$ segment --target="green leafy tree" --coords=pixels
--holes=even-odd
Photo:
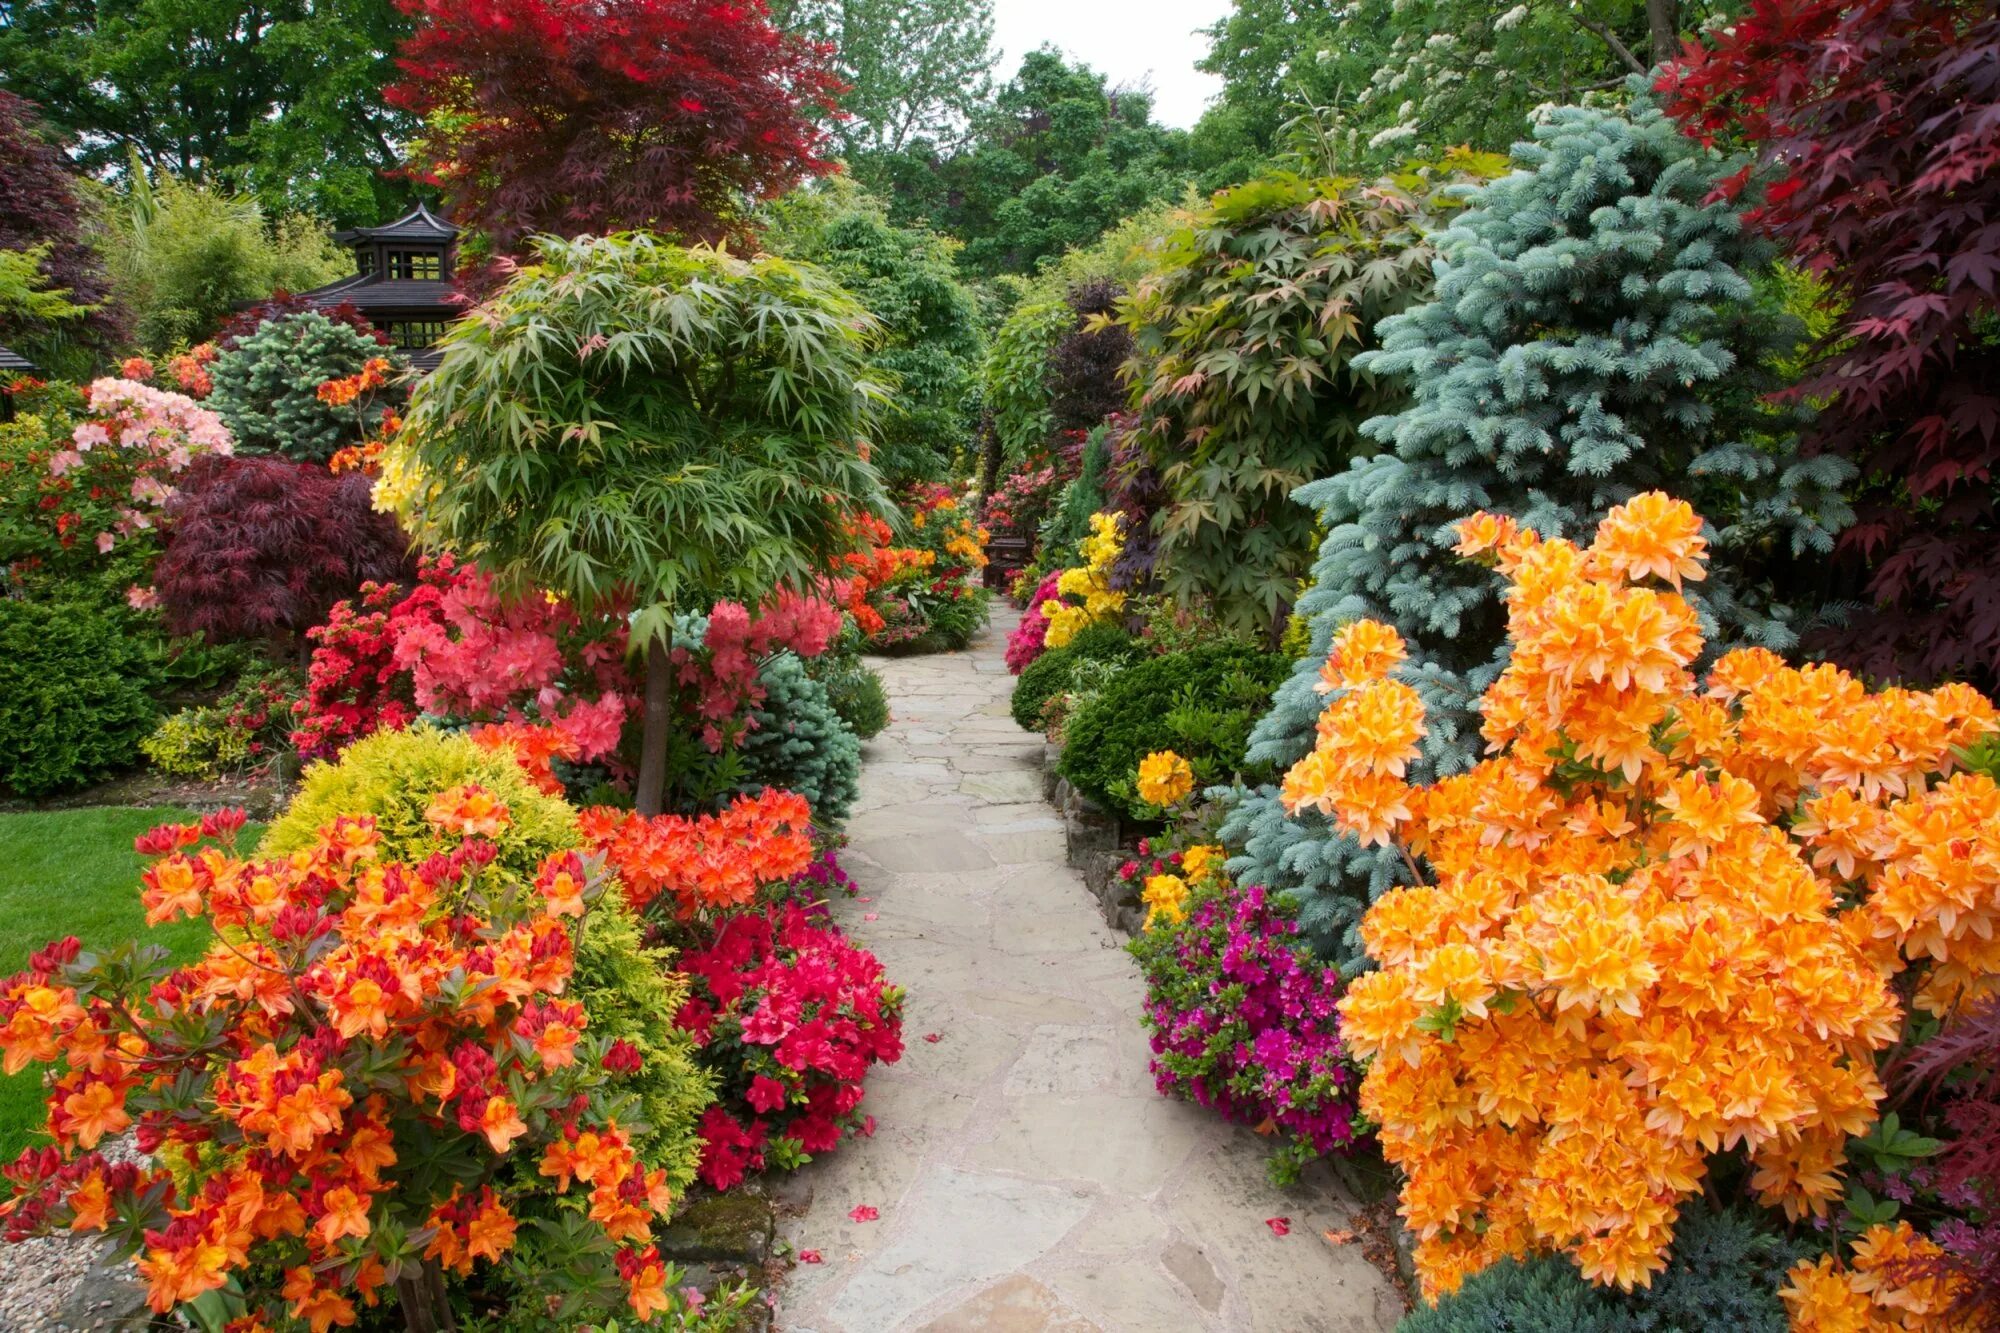
[[[880,331],[870,363],[894,389],[879,426],[872,460],[890,482],[942,479],[953,460],[970,442],[980,412],[978,373],[984,350],[978,306],[972,292],[959,281],[954,261],[956,243],[925,228],[892,226],[881,203],[853,188],[837,186],[828,190],[798,193],[779,202],[764,240],[768,249],[825,268],[874,316]]]
[[[334,243],[326,225],[299,213],[269,218],[253,196],[167,176],[151,184],[140,171],[129,178],[128,209],[113,218],[117,233],[109,259],[116,292],[132,312],[140,344],[158,352],[211,336],[237,309],[270,296],[275,290],[304,291],[352,272],[352,259]]]
[[[630,643],[646,657],[644,728],[636,796],[642,814],[661,811],[676,684],[669,650],[676,613],[704,613],[723,598],[756,607],[779,588],[806,589],[852,546],[850,512],[889,512],[879,477],[858,448],[881,391],[865,377],[869,316],[819,268],[769,256],[747,259],[710,247],[682,248],[642,232],[598,238],[537,238],[531,263],[447,338],[442,364],[420,385],[384,474],[416,473],[407,515],[414,536],[491,569],[504,591],[552,591],[592,614],[630,608]]]
[[[1796,350],[1798,324],[1753,296],[1773,251],[1747,235],[1732,206],[1708,200],[1726,164],[1681,135],[1658,111],[1641,104],[1628,115],[1575,107],[1556,110],[1512,156],[1517,171],[1486,186],[1440,238],[1436,298],[1380,325],[1381,349],[1356,359],[1358,373],[1411,385],[1407,405],[1360,428],[1388,450],[1297,490],[1301,516],[1315,511],[1326,535],[1298,614],[1310,621],[1310,644],[1252,737],[1251,759],[1284,769],[1310,749],[1324,698],[1313,688],[1337,627],[1363,617],[1394,624],[1411,646],[1404,675],[1425,699],[1428,734],[1415,782],[1469,768],[1480,748],[1477,699],[1504,666],[1505,625],[1498,578],[1456,557],[1454,524],[1477,509],[1509,516],[1541,534],[1585,540],[1609,508],[1653,488],[1686,498],[1707,520],[1712,559],[1706,580],[1689,588],[1710,644],[1791,650],[1814,601],[1814,573],[1851,515],[1840,493],[1850,469],[1838,458],[1802,458],[1793,446],[1797,414],[1768,404],[1778,358]],[[1302,924],[1346,966],[1364,958],[1354,929],[1367,902],[1403,874],[1401,857],[1361,849],[1313,811],[1288,818],[1271,787],[1239,794],[1222,836],[1243,854],[1230,863],[1239,880],[1299,895]]]
[[[1380,180],[1273,173],[1217,195],[1164,240],[1157,273],[1143,280],[1121,310],[1136,347],[1127,368],[1139,421],[1136,437],[1167,490],[1167,503],[1150,518],[1157,549],[1154,576],[1166,593],[1185,604],[1204,603],[1240,633],[1269,636],[1281,623],[1311,556],[1313,516],[1290,500],[1293,489],[1338,467],[1361,449],[1360,423],[1401,401],[1402,387],[1358,370],[1353,358],[1374,345],[1375,323],[1427,297],[1431,289],[1432,235],[1454,208],[1451,187],[1498,172],[1498,159],[1459,154],[1442,168],[1420,167]]]
[[[1103,75],[1045,48],[1027,55],[1018,71],[975,122],[970,140],[962,150],[907,152],[874,173],[868,183],[891,196],[896,220],[923,218],[964,241],[963,267],[978,275],[1023,274],[1072,247],[1089,245],[1123,218],[1155,202],[1178,196],[1189,178],[1187,133],[1153,123],[1149,94],[1109,88]]]
[[[993,46],[992,0],[778,0],[770,6],[776,24],[834,46],[837,73],[848,89],[840,99],[848,118],[832,127],[851,164],[902,152],[918,143],[949,148],[961,142],[992,92],[991,72],[998,55]]]
[[[1196,160],[1208,185],[1240,178],[1265,158],[1310,144],[1342,171],[1436,154],[1458,144],[1503,152],[1537,108],[1619,88],[1622,80],[1678,52],[1681,33],[1732,7],[1722,0],[1317,0],[1234,0],[1231,11],[1208,30],[1212,48],[1199,67],[1224,79],[1222,92],[1193,132]]]
[[[39,103],[57,128],[81,141],[81,163],[90,170],[119,169],[133,151],[150,170],[248,191],[273,213],[305,209],[347,224],[377,222],[407,201],[409,186],[386,173],[400,163],[399,146],[415,129],[412,119],[385,106],[380,90],[394,75],[392,52],[411,26],[394,0],[273,0],[250,7],[233,0],[20,0],[0,11],[0,86]]]

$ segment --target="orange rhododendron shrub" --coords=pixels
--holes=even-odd
[[[1691,669],[1704,645],[1681,585],[1704,575],[1700,521],[1686,504],[1648,493],[1609,513],[1588,549],[1479,514],[1461,525],[1461,554],[1493,561],[1507,578],[1511,660],[1482,701],[1488,757],[1470,771],[1421,788],[1403,780],[1426,724],[1418,695],[1395,674],[1405,648],[1393,629],[1358,621],[1336,634],[1321,686],[1330,694],[1313,750],[1285,776],[1288,809],[1318,808],[1366,843],[1394,843],[1427,872],[1369,909],[1363,937],[1379,970],[1358,978],[1341,1004],[1345,1043],[1372,1062],[1360,1097],[1388,1156],[1406,1172],[1401,1211],[1420,1238],[1417,1263],[1432,1298],[1502,1256],[1565,1250],[1591,1280],[1633,1287],[1663,1266],[1680,1205],[1703,1185],[1712,1153],[1745,1152],[1759,1199],[1792,1215],[1823,1214],[1840,1193],[1846,1139],[1871,1127],[1882,1094],[1873,1056],[1898,1038],[1904,1014],[1889,980],[1909,967],[1917,1005],[1941,1011],[1994,986],[2000,947],[2000,790],[1986,777],[1954,770],[1954,750],[1997,728],[1994,705],[1969,687],[1874,692],[1832,666],[1790,667],[1763,649],[1725,654],[1702,682]]]
[[[650,818],[613,807],[597,807],[581,812],[580,826],[587,842],[605,856],[618,874],[634,911],[644,911],[664,896],[677,915],[688,916],[698,911],[741,907],[750,903],[759,889],[797,877],[809,868],[814,858],[810,805],[797,793],[766,788],[757,797],[739,797],[716,814],[687,817],[667,814]]]
[[[87,954],[74,937],[50,946],[0,989],[0,1045],[8,1072],[50,1064],[49,1148],[28,1151],[6,1169],[8,1238],[68,1229],[108,1231],[137,1261],[153,1309],[162,1314],[231,1283],[244,1328],[352,1326],[363,1308],[394,1300],[416,1327],[415,1307],[443,1298],[437,1270],[469,1275],[514,1253],[522,1195],[549,1196],[571,1220],[536,1243],[534,1270],[552,1273],[551,1307],[596,1316],[624,1300],[645,1320],[675,1285],[647,1241],[670,1202],[664,1173],[638,1161],[626,1137],[635,1103],[606,1083],[635,1053],[591,1032],[589,1013],[568,995],[576,936],[608,882],[600,859],[563,851],[548,858],[532,882],[497,865],[492,840],[509,827],[508,807],[478,786],[441,793],[426,816],[450,848],[414,866],[387,859],[371,818],[340,817],[313,844],[284,858],[246,858],[233,849],[240,811],[157,829],[137,842],[154,860],[141,876],[148,922],[204,917],[217,935],[199,963],[170,970],[153,950]],[[129,1128],[147,1161],[111,1162],[101,1149]]]

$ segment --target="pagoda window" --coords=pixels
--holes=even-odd
[[[390,251],[388,255],[389,277],[395,280],[415,280],[438,281],[443,278],[441,254],[430,251]]]
[[[449,320],[403,320],[390,322],[386,331],[391,340],[397,347],[411,350],[432,347],[442,338],[449,328]]]

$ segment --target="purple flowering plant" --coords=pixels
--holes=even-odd
[[[1363,1129],[1354,1100],[1360,1077],[1339,1040],[1336,1004],[1343,990],[1338,970],[1315,963],[1291,921],[1261,887],[1239,888],[1224,882],[1197,889],[1187,898],[1185,919],[1161,924],[1134,938],[1129,947],[1147,980],[1144,1021],[1151,1034],[1151,1069],[1161,1094],[1183,1098],[1282,1140],[1269,1165],[1273,1181],[1288,1185],[1313,1160],[1350,1149]]]

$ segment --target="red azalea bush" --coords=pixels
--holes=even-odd
[[[699,1175],[713,1188],[726,1191],[748,1172],[772,1166],[788,1169],[834,1148],[850,1129],[872,1134],[872,1124],[859,1113],[868,1068],[900,1059],[902,991],[888,982],[875,956],[850,942],[828,918],[796,902],[725,916],[705,945],[682,952],[678,965],[691,981],[691,996],[675,1020],[699,1042],[703,1062],[720,1073],[719,1099],[701,1122],[704,1150]]]
[[[1018,675],[1045,651],[1049,619],[1040,611],[1043,603],[1060,598],[1058,584],[1062,570],[1049,572],[1034,591],[1018,624],[1010,635],[1005,654],[1005,664],[1012,674]]]
[[[155,568],[153,587],[172,633],[203,636],[212,643],[295,635],[323,621],[335,602],[352,596],[363,583],[400,580],[409,576],[407,541],[393,518],[372,509],[369,484],[359,476],[336,477],[322,468],[271,457],[204,457],[191,466],[165,508],[166,546]]]

